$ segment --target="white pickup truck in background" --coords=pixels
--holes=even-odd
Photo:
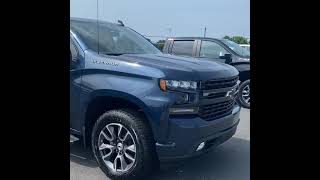
[[[250,45],[248,44],[239,44],[240,46],[248,50],[249,52],[250,50]]]

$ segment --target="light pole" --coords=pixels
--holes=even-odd
[[[97,21],[97,37],[98,41],[97,45],[98,55],[99,53],[99,45],[100,47],[99,38],[100,38],[99,35],[100,37],[99,32],[99,0],[97,0],[96,5],[97,11],[96,15]]]
[[[172,28],[167,28],[168,32],[168,33],[167,37],[171,37]]]

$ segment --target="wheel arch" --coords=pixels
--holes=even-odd
[[[147,121],[151,128],[152,133],[153,132],[153,128],[150,114],[147,107],[144,102],[137,97],[132,95],[125,92],[116,91],[112,90],[99,90],[91,93],[90,98],[85,109],[84,117],[84,124],[82,132],[83,136],[83,142],[86,147],[90,144],[92,128],[97,119],[105,112],[109,110],[115,109],[128,108],[138,111]]]

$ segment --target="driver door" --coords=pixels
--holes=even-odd
[[[221,57],[225,56],[225,54],[229,54],[229,52],[223,47],[219,44],[213,41],[208,41],[205,40],[201,41],[199,53],[199,58],[209,60],[220,61],[218,62],[226,63],[226,59]]]
[[[80,107],[81,81],[81,65],[80,61],[79,50],[75,44],[75,43],[70,37],[70,130],[78,132],[80,132],[81,128],[80,119]]]

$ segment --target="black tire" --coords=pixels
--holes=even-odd
[[[237,101],[239,104],[241,106],[245,108],[251,109],[250,108],[250,100],[248,104],[242,96],[242,92],[243,93],[245,87],[248,86],[250,87],[250,80],[251,79],[247,80],[241,83],[239,89],[237,100]],[[250,94],[250,92],[248,93]],[[250,95],[248,96],[250,97]]]
[[[118,180],[133,179],[137,179],[148,176],[151,173],[153,169],[159,166],[159,162],[156,155],[154,139],[152,133],[151,129],[149,125],[146,121],[138,112],[128,109],[121,109],[117,110],[112,110],[108,111],[101,115],[95,124],[93,128],[92,135],[92,149],[95,157],[99,165],[102,170],[109,178]],[[134,140],[136,144],[136,159],[132,167],[126,172],[114,172],[106,165],[101,156],[98,147],[98,141],[99,135],[103,128],[110,123],[117,123],[122,125],[131,133]]]

